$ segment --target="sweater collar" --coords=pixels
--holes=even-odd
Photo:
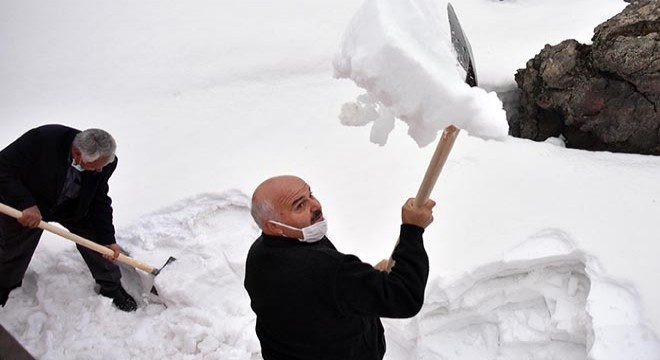
[[[265,245],[269,246],[278,247],[284,247],[307,246],[314,246],[315,244],[324,243],[330,241],[325,237],[317,242],[311,243],[307,242],[303,242],[295,238],[280,236],[268,235],[262,232],[261,236],[263,240]]]

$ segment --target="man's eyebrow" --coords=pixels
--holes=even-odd
[[[300,197],[295,199],[292,203],[292,207],[296,207],[297,204],[303,201],[304,201],[304,196],[300,196]]]
[[[305,200],[306,197],[310,194],[311,194],[311,189],[312,188],[308,187],[308,194],[304,194],[297,198],[292,202],[292,207],[296,207],[297,204]]]

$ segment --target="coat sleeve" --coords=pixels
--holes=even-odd
[[[390,273],[382,272],[375,269],[369,264],[363,263],[356,256],[348,255],[338,268],[336,279],[336,300],[341,312],[347,314],[362,316],[401,318],[411,317],[417,314],[421,308],[424,300],[424,294],[429,272],[429,264],[428,257],[424,248],[422,236],[424,229],[413,225],[401,225],[400,240],[393,253],[393,259],[397,262]]]
[[[108,194],[109,192],[109,187],[108,183],[109,179],[117,167],[118,161],[116,157],[113,163],[106,165],[101,173],[101,178],[89,210],[92,223],[96,233],[96,242],[102,245],[107,245],[116,243],[115,234],[115,229],[113,223],[113,214],[112,201]]]
[[[39,133],[36,129],[32,129],[16,140],[0,152],[0,199],[19,210],[23,210],[32,206],[36,205],[36,200],[30,192],[24,185],[21,180],[21,175],[25,172],[30,165],[34,163],[39,154],[41,142],[39,139]]]

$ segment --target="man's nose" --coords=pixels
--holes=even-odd
[[[321,209],[321,205],[319,201],[316,199],[312,199],[311,206],[310,205],[310,210],[313,212],[317,211]]]

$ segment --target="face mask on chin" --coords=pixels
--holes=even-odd
[[[76,161],[74,160],[72,160],[71,166],[76,170],[79,172],[81,172],[85,171],[80,164],[76,163]]]
[[[283,223],[271,220],[269,222],[273,223],[292,230],[301,231],[303,234],[303,239],[297,239],[302,242],[306,242],[311,243],[316,242],[322,239],[326,235],[327,231],[327,220],[323,218],[323,220],[309,226],[305,227],[301,229],[290,226]]]

